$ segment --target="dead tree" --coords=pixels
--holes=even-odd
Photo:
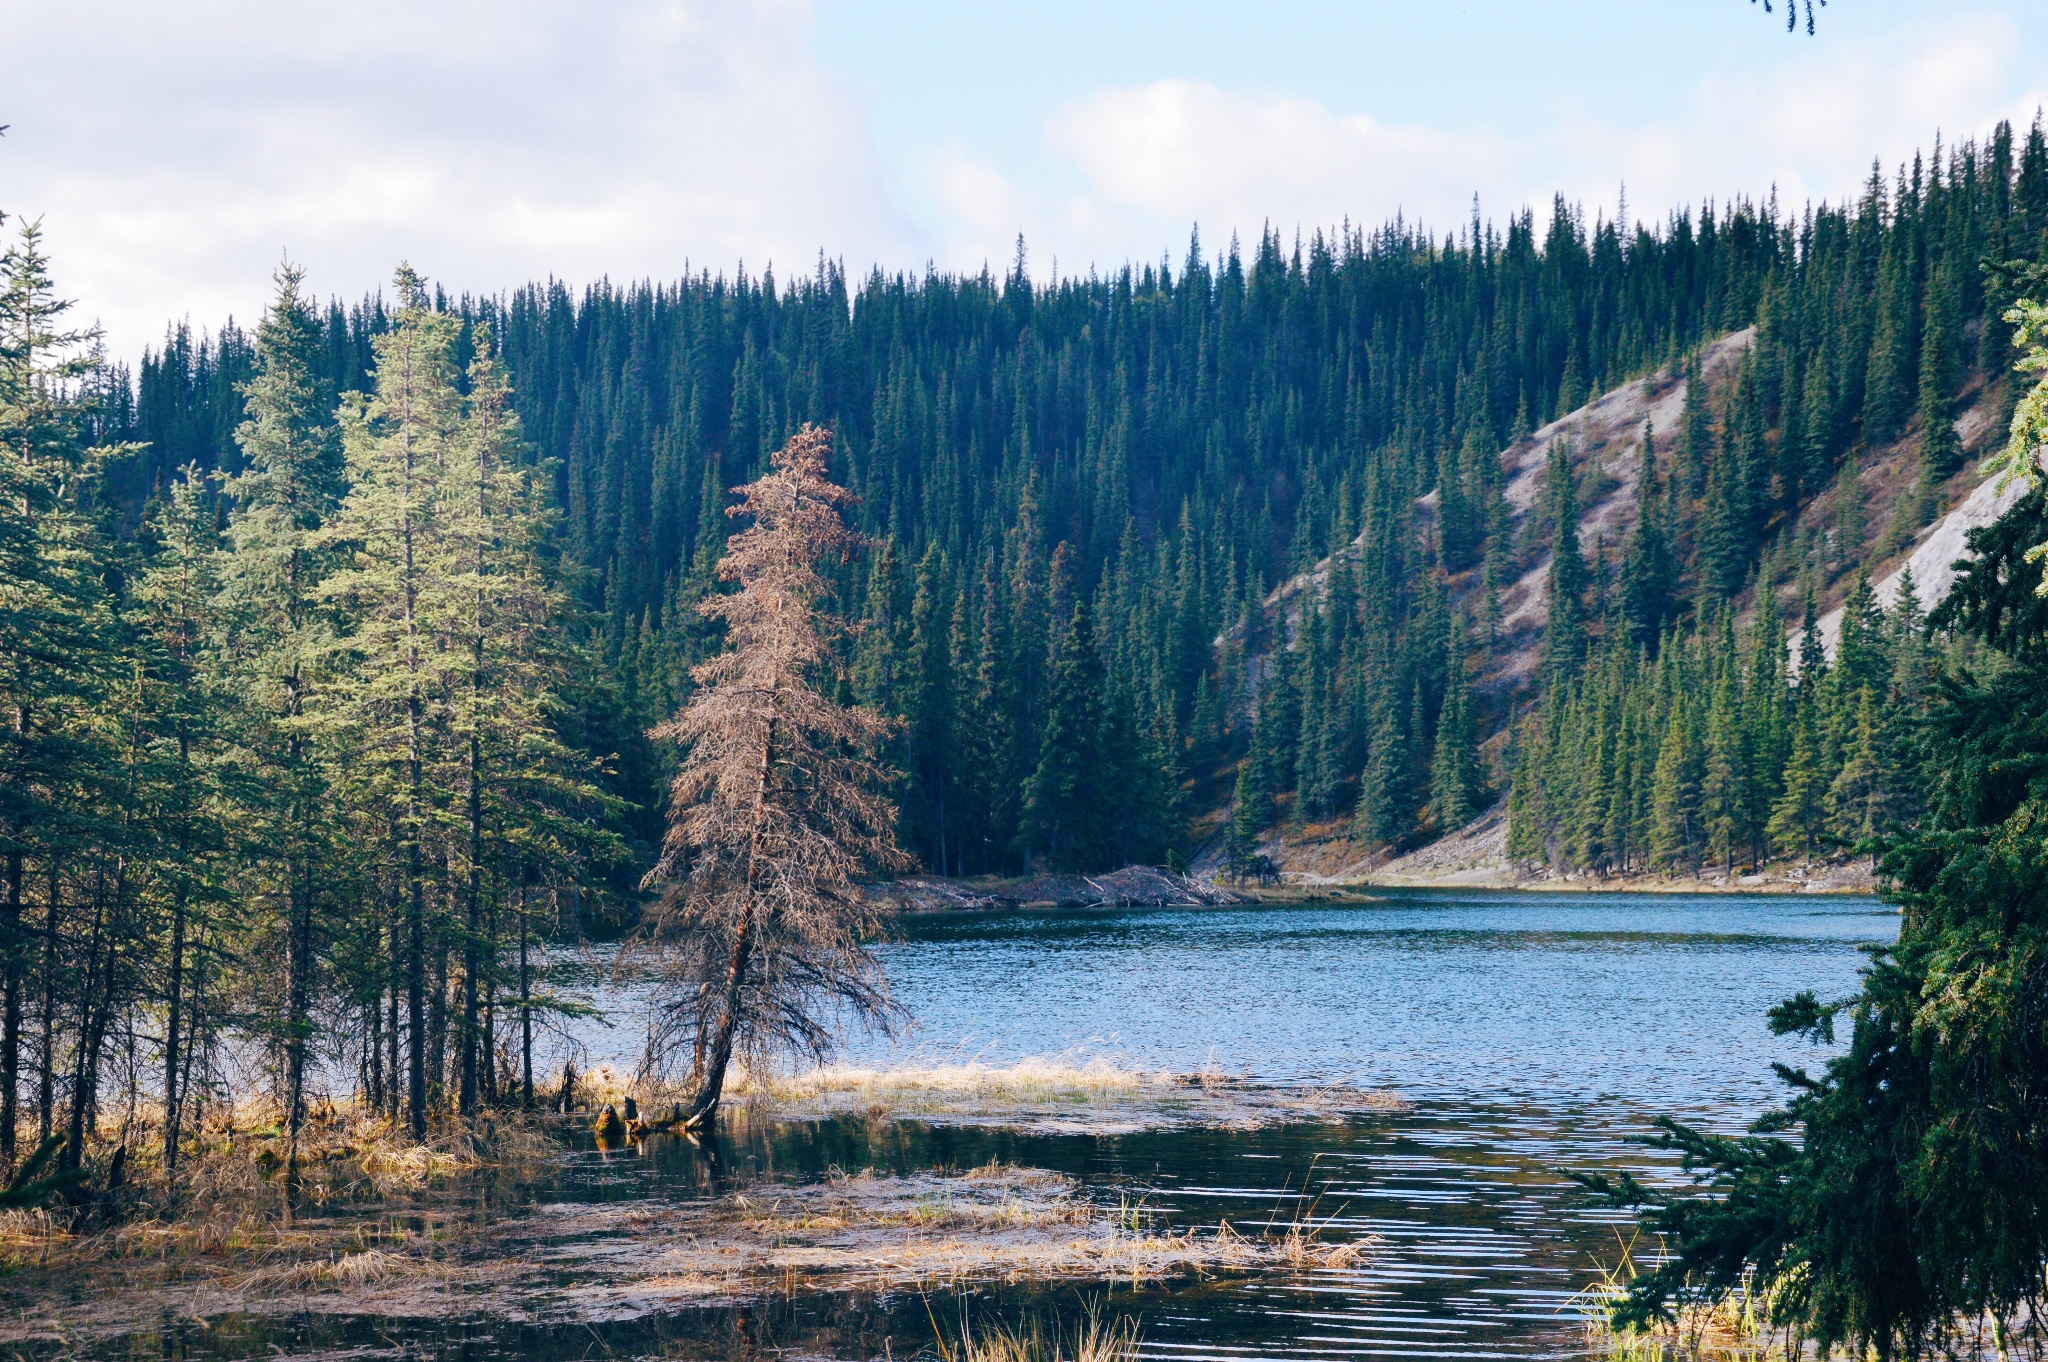
[[[744,499],[728,513],[752,519],[730,542],[717,572],[738,591],[706,599],[698,609],[726,625],[726,650],[692,671],[697,686],[684,710],[652,735],[680,743],[684,758],[670,791],[669,827],[659,861],[644,883],[663,892],[641,935],[659,961],[674,1035],[705,1056],[684,1124],[701,1128],[717,1110],[732,1056],[763,1063],[785,1054],[824,1059],[842,1017],[888,1030],[897,1015],[868,944],[882,925],[880,910],[858,886],[861,875],[907,865],[892,835],[895,815],[876,754],[891,725],[872,711],[840,705],[823,693],[832,663],[819,563],[850,553],[859,543],[839,514],[850,495],[827,478],[830,432],[807,425],[773,456],[773,471],[737,491]]]

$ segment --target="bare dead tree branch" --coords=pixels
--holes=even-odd
[[[820,1059],[830,1051],[840,1019],[891,1030],[899,1017],[868,944],[883,926],[880,911],[859,886],[860,877],[909,863],[894,841],[895,812],[877,754],[892,725],[873,711],[836,704],[822,691],[831,663],[820,602],[826,589],[818,566],[859,546],[839,514],[851,495],[826,475],[831,433],[808,424],[774,455],[772,472],[737,491],[743,500],[728,512],[753,522],[730,541],[718,575],[739,590],[705,600],[699,610],[726,625],[727,650],[693,670],[698,689],[674,720],[652,730],[657,739],[678,741],[686,753],[670,792],[670,825],[659,861],[645,882],[664,893],[640,937],[661,963],[672,1034],[695,1047],[697,1092],[685,1120],[698,1127],[716,1111],[732,1055],[763,1063],[790,1053]]]

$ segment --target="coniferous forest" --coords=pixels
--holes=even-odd
[[[133,367],[101,356],[26,228],[6,255],[0,398],[6,509],[0,515],[4,1020],[0,1059],[0,1162],[12,1157],[17,1118],[78,1148],[113,1077],[151,1083],[175,1115],[232,1086],[229,1039],[254,1039],[294,1126],[312,1065],[340,1066],[372,1103],[411,1122],[532,1092],[531,1029],[553,1004],[528,965],[541,939],[633,922],[679,754],[649,736],[689,699],[691,668],[713,654],[731,493],[807,422],[824,427],[864,550],[830,568],[839,696],[887,714],[900,844],[934,874],[965,875],[1183,862],[1208,845],[1240,865],[1277,831],[1337,825],[1365,849],[1415,846],[1506,799],[1515,854],[1563,870],[1688,872],[1869,844],[1930,807],[1921,719],[1942,654],[1973,645],[1924,628],[1925,601],[1878,604],[1868,577],[1940,509],[1969,458],[1955,419],[1974,402],[2000,433],[2020,395],[2010,308],[2048,245],[2048,146],[2039,122],[1874,170],[1854,204],[1801,206],[1748,198],[1617,224],[1564,203],[1443,233],[1409,223],[1189,246],[1184,259],[1034,282],[1022,241],[1005,274],[737,273],[451,298],[405,266],[385,295],[319,304],[292,263],[256,327],[175,328]],[[1612,388],[1697,371],[1703,345],[1754,327],[1732,379],[1692,382],[1679,428],[1647,431],[1626,542],[1580,535],[1601,474],[1559,438],[1527,515],[1510,503],[1501,451]],[[1907,441],[1915,470],[1906,495],[1866,505],[1860,462]],[[1544,574],[1548,617],[1533,633],[1503,621],[1502,594],[1529,572]],[[1837,646],[1786,644],[1831,599],[1847,605]]]

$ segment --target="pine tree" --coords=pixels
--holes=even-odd
[[[1584,654],[1584,596],[1588,574],[1579,548],[1578,529],[1579,511],[1569,443],[1561,438],[1551,444],[1545,471],[1545,496],[1554,533],[1552,556],[1548,576],[1548,613],[1543,644],[1542,672],[1552,685],[1573,674]]]
[[[439,633],[453,604],[445,577],[435,569],[445,558],[442,477],[462,413],[451,360],[461,321],[432,309],[423,280],[402,265],[395,280],[401,304],[390,331],[376,339],[375,391],[343,405],[340,428],[352,486],[320,542],[346,548],[352,562],[320,583],[322,599],[351,616],[355,629],[337,641],[326,740],[339,745],[351,782],[350,800],[357,809],[391,811],[389,835],[399,849],[406,1023],[406,1117],[414,1139],[425,1139],[429,1106],[429,856],[435,806],[451,798],[438,700],[458,687],[462,659],[441,648]]]
[[[1460,828],[1478,812],[1482,792],[1477,764],[1476,741],[1461,623],[1454,622],[1446,656],[1447,684],[1439,719],[1431,769],[1431,793],[1439,828],[1446,832]]]
[[[225,665],[223,620],[216,606],[223,555],[207,488],[197,469],[189,465],[146,530],[155,548],[134,586],[128,622],[140,661],[135,707],[130,714],[130,771],[154,844],[146,873],[167,922],[163,967],[163,1044],[164,1160],[167,1177],[177,1171],[187,1060],[180,1047],[193,1023],[192,945],[198,939],[218,939],[237,899],[229,873],[230,824],[243,825],[264,801],[234,775],[242,726],[231,693],[233,677]]]
[[[1782,851],[1799,853],[1810,859],[1814,854],[1826,820],[1825,785],[1820,768],[1810,704],[1801,704],[1799,718],[1793,725],[1790,752],[1784,767],[1782,791],[1772,807],[1767,831],[1774,845]]]
[[[1232,799],[1229,845],[1229,858],[1234,876],[1242,878],[1245,867],[1254,853],[1267,819],[1266,811],[1270,798],[1259,780],[1264,763],[1248,756],[1238,763]]]
[[[1046,721],[1038,760],[1026,790],[1021,837],[1029,860],[1057,870],[1089,870],[1099,868],[1106,854],[1103,788],[1105,716],[1103,710],[1105,678],[1088,606],[1077,600],[1063,634],[1050,679]]]
[[[318,537],[340,501],[343,471],[329,392],[321,379],[320,324],[301,292],[303,271],[286,261],[274,275],[278,291],[256,332],[256,370],[243,389],[245,418],[235,431],[245,468],[223,488],[234,507],[229,533],[233,549],[223,565],[222,603],[232,623],[242,700],[263,717],[252,742],[262,778],[278,797],[254,806],[255,844],[268,854],[260,892],[274,898],[283,930],[284,985],[277,1031],[286,1054],[286,1122],[289,1133],[288,1163],[295,1172],[308,1049],[313,1037],[315,917],[326,847],[333,837],[324,770],[307,705],[334,622],[318,597],[323,579],[335,564],[335,552]],[[166,1161],[174,1164],[179,1110],[174,1087],[167,1083]],[[176,1054],[176,1037],[167,1031],[167,1067]]]
[[[69,492],[84,469],[90,409],[78,389],[92,374],[97,331],[62,327],[70,303],[56,297],[37,223],[23,223],[15,245],[0,256],[0,490],[0,657],[0,734],[0,963],[0,1168],[16,1157],[23,993],[28,968],[23,920],[27,863],[36,849],[51,850],[67,804],[62,787],[91,769],[96,754],[66,750],[64,736],[74,717],[90,712],[115,661],[102,575],[105,554],[99,537]],[[62,1158],[75,1168],[76,1144]]]
[[[1409,732],[1404,729],[1391,695],[1384,686],[1374,705],[1374,718],[1367,761],[1363,772],[1355,819],[1358,834],[1370,845],[1383,845],[1397,841],[1407,830],[1409,778]]]
[[[1652,776],[1652,853],[1660,867],[1674,871],[1682,869],[1697,876],[1704,846],[1704,823],[1701,799],[1704,771],[1690,709],[1680,704],[1667,719]]]
[[[929,547],[918,565],[911,607],[902,702],[913,766],[917,845],[926,849],[926,861],[937,873],[946,874],[952,831],[949,825],[949,779],[953,743],[955,703],[950,621],[953,610],[943,597],[948,570],[936,546]]]
[[[1677,567],[1663,522],[1653,430],[1647,421],[1643,431],[1636,500],[1636,520],[1627,544],[1620,580],[1621,610],[1631,640],[1637,648],[1653,651],[1676,604]]]
[[[835,704],[820,688],[831,659],[818,608],[828,589],[819,567],[855,546],[839,512],[849,495],[825,476],[830,433],[806,425],[773,455],[771,471],[745,488],[737,510],[753,523],[728,541],[718,574],[738,591],[706,599],[701,609],[726,623],[728,649],[695,669],[698,686],[687,707],[658,733],[686,747],[671,793],[669,830],[647,884],[664,892],[644,935],[667,958],[668,1008],[685,1016],[706,1057],[685,1125],[703,1127],[719,1106],[729,1062],[736,1053],[761,1060],[785,1051],[821,1058],[832,1047],[834,1009],[886,1026],[893,1014],[868,942],[880,927],[879,909],[855,882],[863,875],[904,865],[875,753],[889,723],[871,711]]]
[[[1954,427],[1954,394],[1958,384],[1961,317],[1957,291],[1949,265],[1945,261],[1932,272],[1926,284],[1925,321],[1919,364],[1919,413],[1922,423],[1921,477],[1930,485],[1945,481],[1961,467],[1962,449]]]
[[[1827,788],[1826,799],[1829,822],[1835,834],[1850,843],[1863,842],[1880,832],[1887,824],[1887,780],[1881,757],[1872,688],[1865,686],[1857,692],[1851,735],[1841,768]]]

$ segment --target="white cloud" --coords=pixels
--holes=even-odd
[[[0,0],[0,50],[14,56],[0,76],[0,209],[43,216],[62,286],[108,326],[114,351],[132,356],[173,317],[254,319],[286,247],[323,291],[353,296],[384,283],[401,256],[454,290],[495,291],[533,278],[672,277],[685,265],[808,271],[821,248],[854,267],[1004,268],[1022,230],[1038,272],[1177,254],[1194,222],[1213,249],[1232,231],[1383,223],[1398,211],[1441,232],[1464,225],[1475,190],[1494,221],[1556,192],[1609,212],[1624,180],[1636,214],[1778,186],[1782,203],[1855,194],[1876,151],[1889,168],[1942,128],[1950,139],[1982,133],[1997,116],[2028,118],[2045,89],[2011,23],[1995,15],[1936,15],[1862,39],[1846,29],[1771,45],[1753,64],[1707,72],[1648,107],[1626,104],[1552,52],[1533,54],[1518,117],[1472,128],[1423,124],[1363,91],[1350,107],[1182,77],[1099,89],[1058,108],[991,97],[1002,118],[951,121],[938,93],[898,137],[901,165],[873,143],[864,96],[820,64],[810,0],[190,0]],[[1043,132],[1037,150],[980,146],[968,127]],[[1450,44],[1414,58],[1457,69]]]
[[[1068,206],[1072,222],[1115,222],[1118,208],[1156,219],[1253,232],[1267,219],[1290,229],[1296,224],[1335,224],[1347,215],[1375,222],[1401,208],[1439,223],[1461,221],[1475,185],[1498,181],[1508,164],[1508,148],[1499,136],[1387,125],[1363,115],[1340,115],[1308,99],[1228,93],[1204,82],[1165,80],[1138,89],[1105,91],[1065,111],[1053,124],[1049,140],[1072,160],[1089,187]]]
[[[442,0],[283,7],[237,0],[172,7],[138,0],[69,5],[0,0],[0,47],[49,55],[13,69],[0,119],[15,126],[0,147],[0,209],[42,217],[63,288],[104,321],[117,354],[156,340],[167,317],[252,319],[268,292],[268,273],[284,249],[308,266],[316,289],[352,295],[380,285],[401,257],[455,289],[495,290],[533,278],[672,277],[685,265],[808,271],[821,248],[857,263],[914,255],[921,237],[889,203],[858,100],[814,59],[809,6],[801,0],[616,0],[600,5],[558,0]]]
[[[1225,90],[1204,82],[1173,79],[1095,93],[1063,109],[1047,126],[1047,142],[1076,174],[1081,187],[1058,210],[1041,210],[1036,232],[1065,255],[1113,263],[1184,238],[1193,222],[1213,247],[1231,230],[1249,240],[1268,222],[1290,239],[1296,227],[1376,226],[1400,213],[1443,234],[1466,223],[1475,191],[1495,222],[1528,203],[1543,214],[1553,192],[1610,215],[1625,182],[1632,217],[1661,218],[1668,209],[1741,193],[1761,199],[1775,185],[1788,210],[1809,198],[1839,201],[1857,194],[1875,152],[1889,170],[1943,129],[1949,143],[1985,133],[2000,116],[2023,124],[2048,91],[2015,65],[2023,55],[2007,21],[1990,15],[1969,23],[1927,22],[1869,41],[1802,44],[1772,67],[1709,75],[1643,118],[1572,95],[1532,104],[1520,126],[1468,131],[1395,123],[1286,95]]]

